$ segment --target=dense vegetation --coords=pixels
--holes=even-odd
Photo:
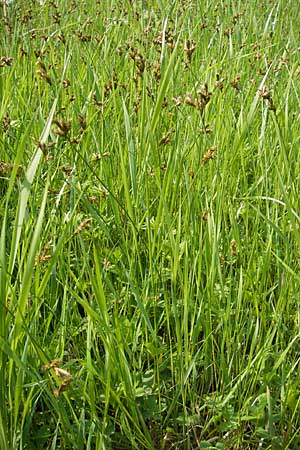
[[[0,442],[1,450],[166,449],[300,449],[299,392],[300,283],[299,266],[300,232],[299,82],[300,78],[299,51],[300,9],[296,0],[198,0],[10,1],[2,1],[0,45]]]

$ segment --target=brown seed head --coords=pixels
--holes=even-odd
[[[258,90],[258,94],[260,98],[261,97],[264,100],[268,100],[272,97],[271,96],[269,89],[265,86],[262,87],[262,88]]]
[[[235,239],[231,240],[230,246],[231,248],[231,255],[235,257],[236,255],[237,257],[237,243]]]
[[[71,128],[71,122],[62,119],[60,120],[54,120],[53,123],[55,123],[57,126],[58,127],[54,129],[54,133],[57,135],[62,137],[67,135]]]
[[[83,114],[79,114],[78,116],[78,120],[82,130],[86,130],[87,126],[87,123],[86,118]]]
[[[60,359],[56,359],[52,360],[49,364],[46,364],[41,367],[41,371],[44,372],[46,372],[58,366],[60,363],[61,362]]]
[[[0,67],[9,66],[11,66],[13,62],[13,58],[11,57],[6,56],[2,56],[0,59]]]
[[[74,232],[73,234],[76,235],[83,231],[84,230],[88,228],[89,228],[90,224],[90,223],[92,220],[92,218],[87,218],[82,221]]]
[[[231,81],[231,86],[238,91],[241,91],[241,88],[239,83],[240,79],[240,75],[238,73],[235,78]]]
[[[207,164],[210,160],[215,158],[217,150],[217,147],[215,146],[213,146],[209,148],[208,149],[204,155],[202,159],[202,163],[203,165]]]
[[[194,40],[186,40],[184,43],[184,51],[186,54],[187,58],[190,63],[192,56],[197,46]]]

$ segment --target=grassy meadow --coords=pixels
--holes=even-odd
[[[296,450],[300,448],[300,196],[300,58],[300,9],[296,0],[160,0],[47,0],[1,1],[0,10],[0,450],[190,450],[194,449],[245,450]]]

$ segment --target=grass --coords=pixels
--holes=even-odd
[[[299,269],[299,85],[298,36],[300,12],[293,0],[248,1],[83,1],[2,2],[0,48],[0,218],[0,448],[4,450],[163,449],[299,449],[299,343],[300,334]]]

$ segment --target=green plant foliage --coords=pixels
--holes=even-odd
[[[294,0],[239,1],[147,0],[55,0],[0,1],[0,267],[0,450],[109,450],[276,449],[292,450],[300,448],[299,346],[300,330],[299,266],[300,232],[299,86],[300,80],[299,51],[300,9]]]

